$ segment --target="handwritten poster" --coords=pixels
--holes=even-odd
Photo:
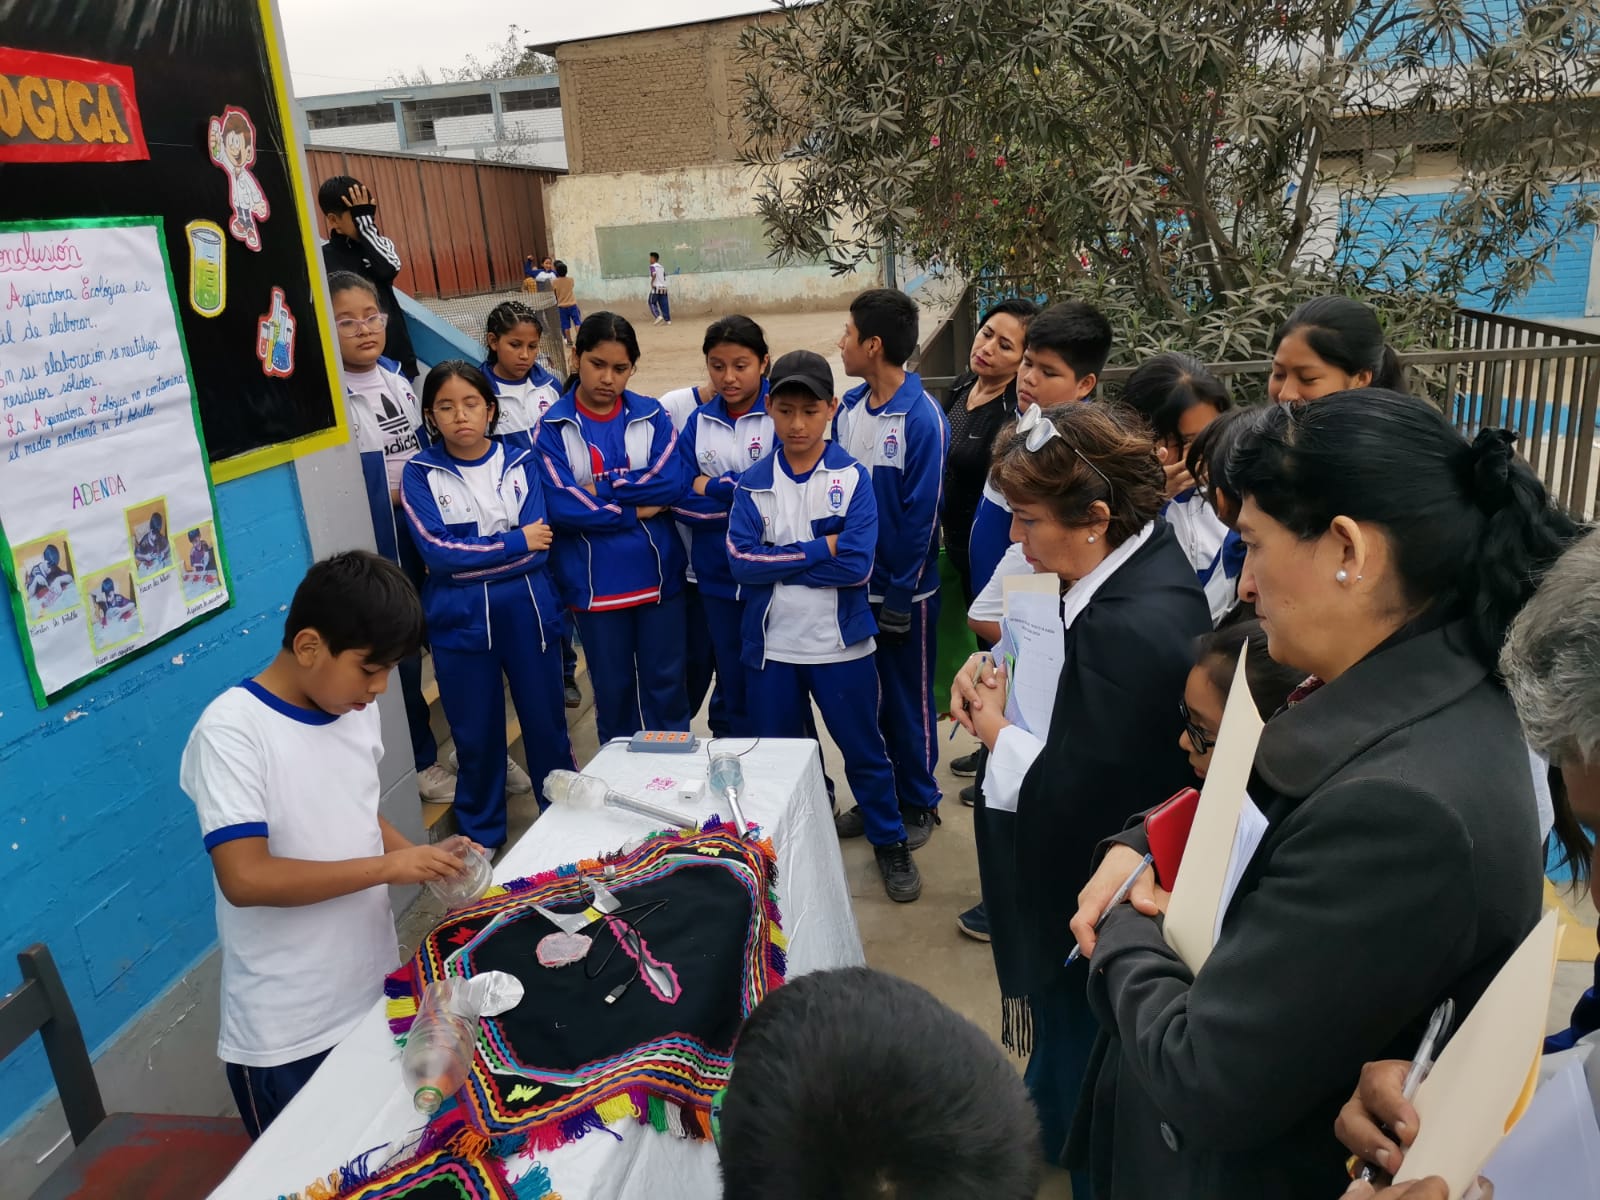
[[[0,552],[35,697],[40,706],[129,655],[149,648],[229,602],[228,584],[173,281],[160,217],[0,223]]]

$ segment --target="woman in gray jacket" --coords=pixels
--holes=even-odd
[[[1072,928],[1093,959],[1088,994],[1103,1030],[1072,1150],[1093,1172],[1095,1200],[1269,1200],[1336,1195],[1347,1178],[1332,1122],[1367,1060],[1410,1056],[1433,1007],[1449,996],[1463,1018],[1540,914],[1542,855],[1526,751],[1513,709],[1493,669],[1507,626],[1576,529],[1511,449],[1512,434],[1487,430],[1469,445],[1432,406],[1370,389],[1253,413],[1228,464],[1226,487],[1243,501],[1238,528],[1248,548],[1239,593],[1256,604],[1274,658],[1311,676],[1263,731],[1249,790],[1269,826],[1225,915],[1215,950],[1195,975],[1164,942],[1158,918],[1166,893],[1147,885],[1094,935],[1093,923],[1145,848],[1138,827],[1114,839],[1081,899]]]

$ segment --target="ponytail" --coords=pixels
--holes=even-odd
[[[1370,386],[1374,388],[1402,393],[1406,391],[1404,369],[1396,351],[1386,342],[1382,347]]]
[[[1512,620],[1531,596],[1545,573],[1580,531],[1579,525],[1553,504],[1533,469],[1513,451],[1518,435],[1507,429],[1484,429],[1460,452],[1461,480],[1485,521],[1477,555],[1465,565],[1461,591],[1470,598],[1471,621],[1479,644],[1497,658]]]

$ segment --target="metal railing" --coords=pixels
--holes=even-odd
[[[1519,433],[1519,449],[1556,501],[1582,520],[1600,517],[1600,341],[1600,335],[1471,309],[1459,309],[1446,348],[1401,352],[1409,392],[1432,400],[1469,438],[1485,427],[1505,427]],[[964,369],[974,330],[970,304],[961,304],[927,341],[917,360],[926,387],[942,395]],[[1208,363],[1214,373],[1233,382],[1234,391],[1252,399],[1264,396],[1270,360],[1251,360]],[[1107,394],[1114,397],[1133,368],[1116,366],[1101,373]]]

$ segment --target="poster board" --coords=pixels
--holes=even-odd
[[[346,440],[347,433],[319,242],[304,201],[308,193],[273,0],[123,0],[112,16],[91,0],[0,0],[0,222],[159,215],[180,298],[177,319],[187,342],[194,390],[213,480],[225,481]]]
[[[187,351],[178,323],[178,294],[166,254],[163,221],[156,216],[0,224],[0,559],[36,704],[41,705],[107,671],[117,661],[154,646],[229,603],[229,584],[215,502],[201,443]]]

